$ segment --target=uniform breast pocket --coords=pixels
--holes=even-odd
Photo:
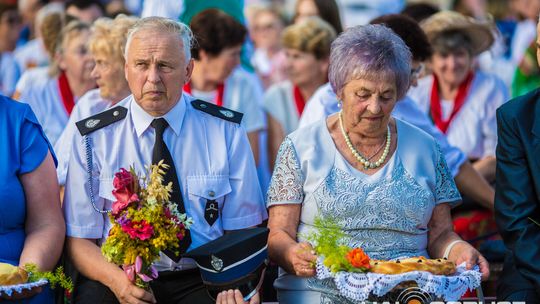
[[[228,176],[188,176],[187,181],[188,195],[190,202],[189,208],[191,211],[191,215],[194,219],[196,224],[205,223],[210,226],[213,227],[216,222],[221,222],[220,218],[226,195],[232,191]]]

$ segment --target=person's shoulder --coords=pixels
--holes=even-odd
[[[398,118],[394,118],[396,122],[396,127],[398,131],[398,139],[402,138],[406,146],[410,146],[422,151],[421,147],[434,146],[436,143],[435,139],[429,134],[423,130],[408,122]]]
[[[102,130],[119,122],[124,120],[127,117],[131,96],[127,96],[124,100],[120,102],[115,106],[109,109],[78,121],[75,124],[79,132],[83,136],[88,135],[97,131]]]
[[[328,133],[326,122],[326,116],[314,122],[308,124],[294,131],[287,136],[293,143],[297,143],[313,141],[317,141],[317,138],[320,138],[323,134]],[[308,143],[311,144],[313,143]]]
[[[521,119],[527,117],[531,115],[536,115],[536,113],[540,107],[540,88],[539,88],[520,96],[514,98],[504,104],[497,109],[498,114],[504,117]]]
[[[3,95],[0,95],[0,112],[2,116],[21,117],[25,115],[28,111],[32,111],[29,105],[21,102],[19,102],[8,97]]]
[[[192,98],[186,97],[186,101],[188,106],[189,113],[197,116],[205,120],[209,123],[220,124],[227,124],[240,125],[243,117],[243,113],[242,113],[204,101]]]

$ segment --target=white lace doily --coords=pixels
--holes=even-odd
[[[438,275],[434,275],[428,272],[420,271],[416,271],[393,275],[389,275],[373,273],[361,273],[339,272],[334,274],[324,265],[321,257],[318,258],[316,267],[317,279],[325,279],[332,278],[340,294],[355,301],[365,301],[370,294],[378,296],[383,296],[400,283],[407,281],[415,281],[421,290],[437,297],[442,298],[446,301],[456,301],[469,289],[474,291],[481,283],[481,274],[477,265],[471,270],[466,270],[464,262],[457,267],[455,274],[450,276]]]
[[[19,293],[26,289],[27,290],[29,290],[35,287],[46,285],[49,282],[45,279],[42,279],[35,282],[14,285],[10,285],[0,286],[0,295],[5,294],[9,296],[11,296],[14,291],[18,292]]]

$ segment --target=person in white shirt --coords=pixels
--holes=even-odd
[[[30,105],[35,113],[49,140],[54,145],[63,131],[73,108],[78,99],[88,91],[96,87],[95,81],[90,75],[94,65],[92,58],[89,54],[86,46],[90,35],[90,28],[88,24],[73,20],[62,29],[59,44],[56,49],[56,60],[50,68],[46,79],[35,81],[30,80],[20,93],[17,99]],[[60,16],[56,14],[51,16]]]
[[[132,94],[110,109],[79,122],[79,131],[73,141],[65,187],[64,208],[67,230],[67,250],[81,277],[75,282],[74,299],[75,303],[96,303],[100,301],[139,303],[211,303],[193,259],[184,258],[176,259],[165,254],[154,265],[161,275],[151,283],[153,294],[134,285],[121,268],[105,260],[99,247],[107,237],[111,225],[107,214],[102,212],[110,209],[114,200],[112,177],[120,168],[132,168],[142,173],[144,166],[152,164],[154,145],[159,142],[164,143],[171,156],[178,179],[179,189],[171,199],[182,203],[188,216],[195,220],[190,230],[191,239],[190,250],[219,237],[227,231],[247,228],[260,224],[267,216],[257,178],[254,161],[245,130],[240,126],[241,114],[203,101],[199,101],[182,92],[182,87],[190,78],[193,66],[190,56],[191,30],[185,25],[162,17],[150,17],[139,20],[131,29],[128,35],[125,53],[125,75]],[[211,221],[205,216],[209,209],[204,205],[210,201],[218,203],[218,220]],[[159,124],[163,127],[161,140],[157,137]],[[86,174],[90,164],[91,175]]]
[[[463,194],[472,198],[489,209],[493,209],[494,189],[474,169],[463,152],[450,144],[443,133],[437,129],[425,114],[409,96],[405,96],[402,100],[396,103],[392,115],[397,118],[408,122],[423,130],[435,138],[439,145],[458,188]],[[411,50],[413,57],[412,63],[413,67],[411,79],[412,87],[416,86],[418,76],[422,69],[422,62],[429,58],[431,54],[431,49],[427,38],[417,23],[410,18],[397,14],[382,16],[372,20],[374,24],[381,23],[390,28],[402,37]],[[337,97],[329,84],[324,84],[315,94],[307,104],[299,124],[299,128],[305,127],[340,110]]]
[[[60,185],[64,185],[71,149],[71,143],[77,131],[75,123],[85,118],[106,110],[126,97],[130,94],[129,87],[124,75],[124,68],[125,62],[123,54],[129,28],[138,20],[134,17],[128,17],[124,15],[119,15],[113,20],[106,18],[99,18],[94,24],[92,30],[92,35],[89,41],[89,49],[96,64],[93,69],[91,75],[96,81],[99,88],[91,90],[81,97],[75,105],[64,130],[54,147],[58,162],[57,169],[57,173]]]
[[[288,80],[273,85],[264,94],[264,109],[266,113],[268,124],[268,153],[270,168],[274,167],[275,158],[284,137],[297,129],[299,119],[307,102],[320,86],[327,82],[327,78],[329,62],[330,46],[337,35],[331,25],[318,17],[309,17],[286,28],[282,35],[282,42],[286,57],[285,64]]]
[[[487,24],[480,23],[455,12],[445,11],[436,14],[425,21],[422,26],[429,39],[434,51],[429,63],[432,74],[420,80],[419,85],[409,91],[409,96],[417,103],[421,110],[429,116],[437,127],[447,136],[449,142],[462,150],[473,163],[474,168],[479,172],[490,182],[494,181],[495,175],[495,149],[497,141],[495,110],[509,99],[508,91],[503,81],[494,75],[481,72],[474,69],[474,59],[476,55],[489,48],[493,41],[491,29]]]
[[[184,91],[199,99],[240,112],[244,114],[243,125],[246,129],[254,156],[257,164],[259,153],[259,132],[265,127],[264,116],[261,105],[263,96],[261,84],[255,74],[250,73],[239,67],[241,48],[247,33],[246,28],[227,13],[217,9],[207,9],[194,16],[191,21],[190,26],[197,41],[192,48],[192,53],[195,63],[191,80],[184,87]]]

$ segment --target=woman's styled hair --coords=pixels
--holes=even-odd
[[[134,17],[130,17],[123,15],[118,15],[115,19],[111,19],[104,17],[97,19],[94,23],[92,29],[93,30],[92,35],[89,41],[89,50],[94,54],[102,54],[110,58],[112,62],[115,62],[123,66],[125,61],[124,56],[125,47],[127,39],[127,35],[130,28],[137,22],[138,18]]]
[[[312,54],[318,59],[328,58],[330,54],[330,47],[332,42],[336,36],[334,29],[326,22],[320,18],[314,16],[305,19],[298,23],[286,27],[282,35],[282,43],[283,47],[293,49]]]
[[[185,60],[188,61],[191,59],[191,53],[190,51],[193,38],[192,32],[188,26],[180,22],[175,21],[168,18],[153,16],[139,19],[128,31],[124,52],[124,57],[126,60],[128,53],[128,48],[134,35],[138,32],[144,30],[148,30],[176,35],[182,41],[184,52]]]
[[[199,60],[200,56],[199,51],[203,50],[210,55],[217,56],[226,48],[242,45],[247,35],[247,30],[244,25],[234,19],[233,17],[222,11],[217,9],[207,9],[194,16],[190,24],[191,29],[196,40],[191,51],[194,59]]]
[[[295,12],[298,11],[298,7],[301,1],[312,1],[315,5],[319,13],[319,17],[330,24],[335,30],[336,34],[340,34],[343,30],[341,19],[338,6],[335,0],[297,0],[295,8]],[[298,17],[296,13],[294,19]]]
[[[333,90],[339,96],[343,88],[350,80],[359,79],[384,80],[390,77],[395,79],[397,98],[399,101],[406,93],[410,84],[411,64],[411,52],[402,39],[395,34],[392,30],[382,25],[366,25],[349,28],[345,31],[332,43],[331,50],[329,72],[329,80]]]

